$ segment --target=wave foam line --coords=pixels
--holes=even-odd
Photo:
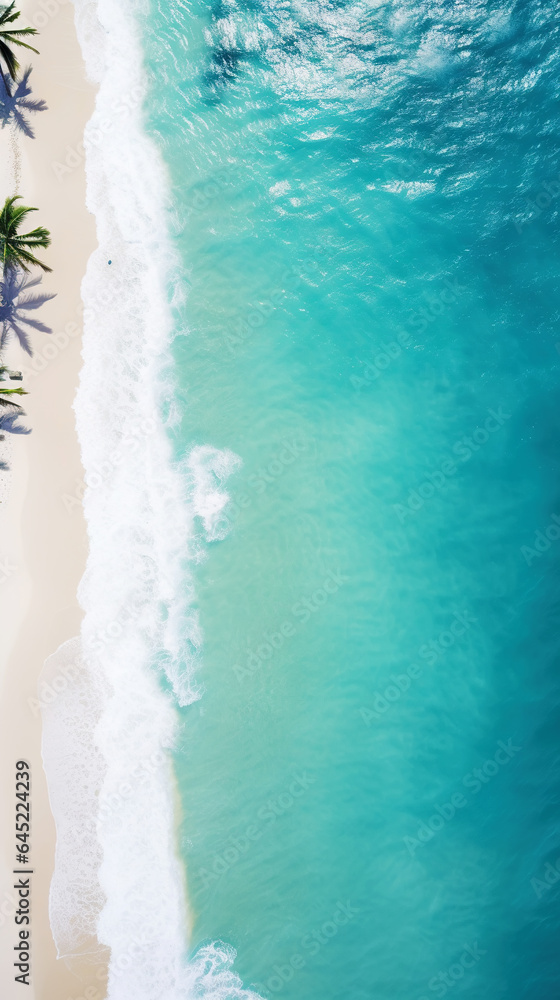
[[[206,445],[194,449],[181,466],[174,466],[161,415],[172,400],[169,348],[172,336],[168,275],[178,273],[165,229],[167,177],[160,155],[142,128],[141,107],[145,86],[137,18],[146,8],[133,0],[75,0],[77,30],[89,77],[99,86],[95,111],[85,133],[88,208],[95,214],[99,246],[90,259],[82,288],[84,307],[83,367],[74,408],[87,488],[83,502],[89,537],[89,556],[78,594],[85,616],[80,639],[67,643],[47,662],[43,679],[74,678],[44,710],[43,755],[57,832],[56,867],[51,889],[50,920],[60,956],[94,952],[90,939],[94,933],[102,949],[110,949],[108,1000],[189,1000],[193,998],[254,998],[230,969],[236,952],[219,942],[202,947],[194,958],[187,961],[188,921],[181,866],[176,854],[173,774],[168,750],[176,744],[176,704],[187,705],[201,695],[194,679],[202,636],[191,605],[193,588],[186,583],[185,561],[201,557],[195,526],[201,524],[208,539],[220,537],[217,526],[228,495],[220,487],[239,459]],[[154,666],[163,664],[170,690],[164,691]]]

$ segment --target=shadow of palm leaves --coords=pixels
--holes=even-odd
[[[0,413],[0,441],[5,440],[5,432],[12,434],[21,434],[26,435],[32,432],[31,430],[18,422],[25,414],[20,405],[14,402],[12,397],[8,398],[1,398],[0,402],[3,409]],[[0,382],[6,381],[6,374],[10,379],[17,378],[20,373],[12,372],[4,366],[0,364]],[[0,460],[0,471],[9,471],[9,465],[4,460]],[[0,385],[0,392],[3,397],[6,395]]]
[[[29,340],[29,332],[26,327],[46,333],[52,333],[52,329],[26,314],[37,309],[47,301],[55,297],[54,294],[36,293],[30,293],[30,289],[36,288],[42,282],[40,277],[32,277],[19,269],[8,268],[0,282],[0,350],[4,348],[11,333],[15,334],[22,348],[27,354],[32,355],[32,349]]]
[[[0,440],[4,440],[4,432],[15,434],[21,434],[26,435],[31,433],[30,429],[16,422],[24,415],[21,413],[15,413],[4,413],[0,414]]]
[[[47,106],[44,100],[36,100],[31,98],[32,91],[29,82],[32,67],[28,67],[21,78],[16,84],[13,94],[9,94],[4,84],[0,83],[0,119],[2,127],[13,122],[27,137],[34,138],[34,132],[25,116],[29,112],[38,112],[46,110]]]

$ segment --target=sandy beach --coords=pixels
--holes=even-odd
[[[0,863],[0,933],[1,995],[7,1000],[23,995],[41,1000],[65,1000],[82,996],[90,980],[98,985],[86,997],[99,998],[104,994],[92,967],[79,978],[57,959],[48,921],[48,891],[53,868],[55,834],[41,759],[41,720],[37,697],[37,681],[45,659],[63,642],[79,633],[81,614],[75,593],[85,565],[87,542],[81,503],[64,503],[64,497],[79,497],[83,476],[72,407],[79,374],[81,333],[80,285],[88,258],[95,245],[95,221],[85,208],[85,173],[81,143],[84,126],[94,107],[94,89],[87,83],[74,25],[74,7],[68,2],[21,2],[22,25],[34,25],[41,29],[35,43],[41,54],[18,54],[22,67],[32,64],[31,84],[34,98],[46,100],[48,110],[30,116],[36,139],[19,134],[16,140],[19,156],[15,155],[12,127],[0,130],[0,198],[21,193],[24,204],[39,207],[32,224],[46,226],[52,234],[52,247],[42,255],[54,272],[45,276],[41,289],[57,296],[40,308],[39,318],[53,329],[53,335],[32,333],[33,360],[13,341],[4,355],[9,366],[24,372],[23,386],[30,392],[23,400],[30,436],[9,436],[10,473],[1,473],[0,538],[0,583],[2,591],[1,723],[0,788],[3,815]],[[14,946],[17,941],[13,901],[15,854],[15,761],[25,758],[31,766],[32,786],[31,866],[33,870],[31,936],[32,981],[29,989],[14,981]],[[72,167],[61,171],[56,164]]]

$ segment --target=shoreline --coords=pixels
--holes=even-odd
[[[95,220],[85,207],[85,161],[77,152],[94,106],[95,88],[88,83],[75,29],[73,3],[55,4],[35,40],[39,55],[24,50],[19,57],[22,69],[31,64],[32,97],[45,100],[49,110],[29,115],[36,139],[18,135],[20,180],[18,192],[13,189],[12,129],[0,130],[0,149],[4,163],[0,176],[0,197],[20,193],[24,204],[38,207],[33,225],[45,225],[52,233],[52,246],[42,256],[54,271],[43,279],[40,291],[56,293],[56,297],[42,306],[37,316],[53,330],[53,334],[31,333],[34,357],[29,359],[15,342],[4,351],[8,364],[24,373],[22,385],[29,393],[22,402],[26,415],[22,422],[33,430],[29,436],[10,439],[10,472],[1,474],[3,484],[8,479],[8,495],[0,506],[1,538],[0,558],[4,561],[2,650],[0,718],[1,747],[0,788],[6,818],[1,837],[0,898],[0,953],[4,1000],[22,995],[12,967],[17,934],[12,905],[15,860],[14,817],[15,791],[14,762],[21,757],[31,764],[31,865],[32,870],[31,987],[26,996],[43,1000],[78,998],[90,982],[96,983],[96,1000],[103,994],[94,966],[70,969],[57,958],[48,917],[48,895],[54,864],[55,832],[41,756],[41,717],[37,701],[37,682],[45,660],[65,641],[79,634],[82,612],[77,601],[77,588],[84,571],[87,552],[86,527],[81,504],[64,505],[63,495],[75,495],[83,473],[72,407],[81,366],[81,283],[88,259],[96,246]],[[25,0],[19,4],[22,26],[37,24],[37,5]],[[67,158],[74,151],[73,166],[61,176],[53,167]]]

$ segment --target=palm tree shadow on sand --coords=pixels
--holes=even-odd
[[[26,115],[47,110],[47,103],[43,100],[36,100],[31,97],[32,92],[29,82],[32,67],[28,67],[24,72],[21,79],[16,81],[13,93],[9,92],[4,82],[0,80],[0,120],[2,128],[6,125],[13,123],[22,133],[31,138],[35,137],[34,131],[26,117]]]
[[[5,432],[18,435],[27,435],[31,433],[31,430],[18,422],[24,414],[22,410],[21,412],[0,413],[0,441],[5,440]],[[10,466],[4,461],[0,459],[0,471],[8,471]]]
[[[15,334],[22,348],[27,354],[32,355],[32,350],[29,339],[29,330],[33,329],[45,333],[52,333],[52,329],[27,314],[36,310],[47,301],[55,297],[54,294],[40,293],[32,290],[41,284],[41,277],[33,277],[17,268],[9,267],[0,281],[0,351],[4,348],[9,338],[11,333]]]
[[[0,385],[0,442],[5,440],[5,433],[26,435],[30,433],[30,429],[19,423],[20,418],[26,415],[20,404],[16,402],[15,395],[26,394],[22,388],[14,389]],[[21,381],[21,373],[12,371],[4,365],[0,364],[0,384],[9,380]],[[8,471],[9,467],[5,460],[0,460],[0,471]]]
[[[18,422],[23,414],[23,410],[22,412],[0,413],[0,442],[5,440],[5,432],[12,434],[19,434],[26,435],[31,433],[31,430]],[[6,461],[0,459],[0,471],[9,471],[9,466]]]

